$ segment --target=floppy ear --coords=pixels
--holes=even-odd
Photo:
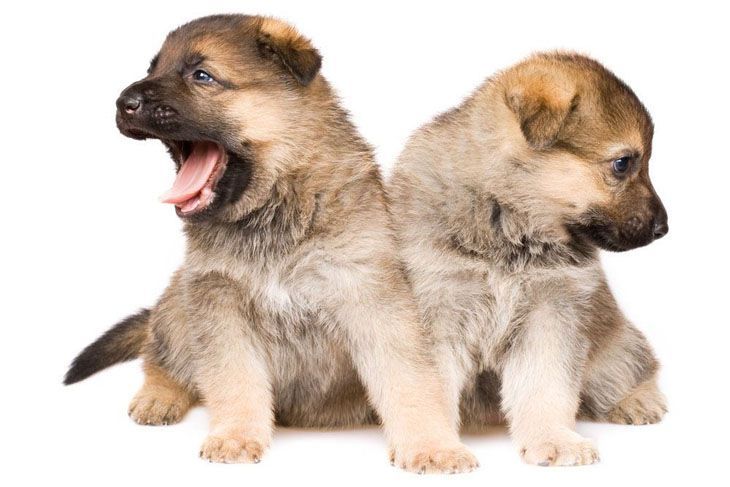
[[[541,78],[517,87],[507,94],[506,99],[507,104],[516,116],[523,134],[529,145],[535,149],[546,149],[552,146],[557,140],[561,130],[575,110],[579,101],[578,95],[571,91],[566,91],[563,87],[553,86],[550,79]]]
[[[279,20],[268,18],[263,20],[259,29],[258,43],[260,51],[264,57],[274,60],[290,73],[302,86],[307,86],[316,76],[321,66],[321,56],[311,44],[309,40],[302,36],[291,26]]]

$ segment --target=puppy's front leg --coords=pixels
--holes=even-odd
[[[536,307],[528,316],[507,354],[502,373],[502,391],[503,405],[513,438],[517,445],[524,460],[528,463],[544,466],[551,465],[580,465],[594,463],[598,458],[598,452],[592,443],[574,431],[576,414],[579,406],[581,372],[587,351],[587,344],[582,343],[566,310],[560,310],[550,305],[544,304]]]
[[[200,451],[201,457],[211,461],[229,463],[257,463],[270,443],[273,431],[273,402],[267,363],[252,331],[252,312],[247,314],[246,307],[250,300],[235,282],[217,273],[209,273],[191,280],[189,288],[194,317],[192,324],[196,329],[196,366],[195,379],[203,400],[211,414],[211,430]]]
[[[393,464],[417,473],[454,473],[471,471],[478,466],[477,460],[459,440],[456,419],[450,414],[443,382],[436,369],[423,328],[419,324],[414,304],[404,282],[394,287],[366,290],[356,298],[339,307],[341,321],[345,323],[347,338],[355,365],[368,391],[369,396],[381,418],[384,430],[391,446],[391,460]]]

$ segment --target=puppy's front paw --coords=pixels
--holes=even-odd
[[[593,464],[599,460],[598,451],[591,441],[582,437],[573,431],[566,431],[549,437],[545,439],[524,445],[519,452],[526,463],[542,466],[573,466]]]
[[[215,435],[211,434],[204,442],[200,451],[200,457],[211,462],[224,463],[259,463],[266,446],[264,442],[251,438],[247,438],[242,435]]]
[[[658,423],[667,411],[666,401],[662,393],[657,389],[655,385],[650,384],[637,387],[627,397],[622,400],[608,413],[607,418],[609,422],[620,424],[642,425]]]
[[[427,473],[458,473],[471,472],[479,466],[478,462],[464,445],[457,443],[455,445],[447,446],[435,444],[412,447],[396,448],[391,450],[390,459],[392,464],[411,472],[422,474]]]
[[[143,390],[135,396],[130,405],[128,411],[129,416],[136,422],[143,425],[165,425],[177,423],[182,419],[190,407],[190,401],[184,397],[178,397],[172,394],[154,394]]]

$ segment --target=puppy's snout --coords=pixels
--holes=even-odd
[[[142,105],[142,97],[141,93],[133,93],[129,94],[125,92],[118,98],[117,102],[117,106],[118,110],[125,112],[127,114],[131,115],[138,111]]]
[[[129,116],[133,116],[142,112],[145,105],[155,99],[155,90],[150,82],[142,81],[133,84],[126,88],[121,94],[117,100],[117,108],[120,113]]]

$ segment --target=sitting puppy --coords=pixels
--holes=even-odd
[[[456,421],[449,416],[443,385],[438,378],[398,256],[385,205],[384,189],[370,147],[360,138],[320,71],[321,58],[316,50],[290,26],[270,18],[229,15],[198,19],[170,33],[144,78],[125,89],[117,101],[117,125],[123,134],[136,139],[155,138],[164,142],[177,168],[175,183],[163,197],[184,221],[188,247],[185,260],[156,306],[122,321],[77,356],[64,381],[74,383],[111,364],[142,355],[147,379],[130,406],[130,416],[140,424],[167,424],[179,421],[199,399],[211,410],[211,431],[199,454],[214,462],[258,462],[271,440],[274,423],[307,427],[338,427],[381,421],[392,447],[391,460],[408,470],[420,472],[461,472],[473,469],[477,462],[459,441]]]
[[[598,257],[598,248],[620,252],[645,245],[667,233],[667,215],[648,177],[653,130],[650,116],[630,88],[597,62],[572,53],[539,54],[486,81],[463,105],[444,113],[415,133],[398,161],[388,190],[402,254],[424,320],[436,344],[439,364],[447,380],[451,414],[467,425],[506,420],[525,462],[541,465],[576,465],[593,463],[599,456],[593,444],[573,431],[577,415],[604,421],[637,424],[658,422],[665,412],[665,401],[656,384],[657,362],[643,335],[622,315],[608,287]]]

